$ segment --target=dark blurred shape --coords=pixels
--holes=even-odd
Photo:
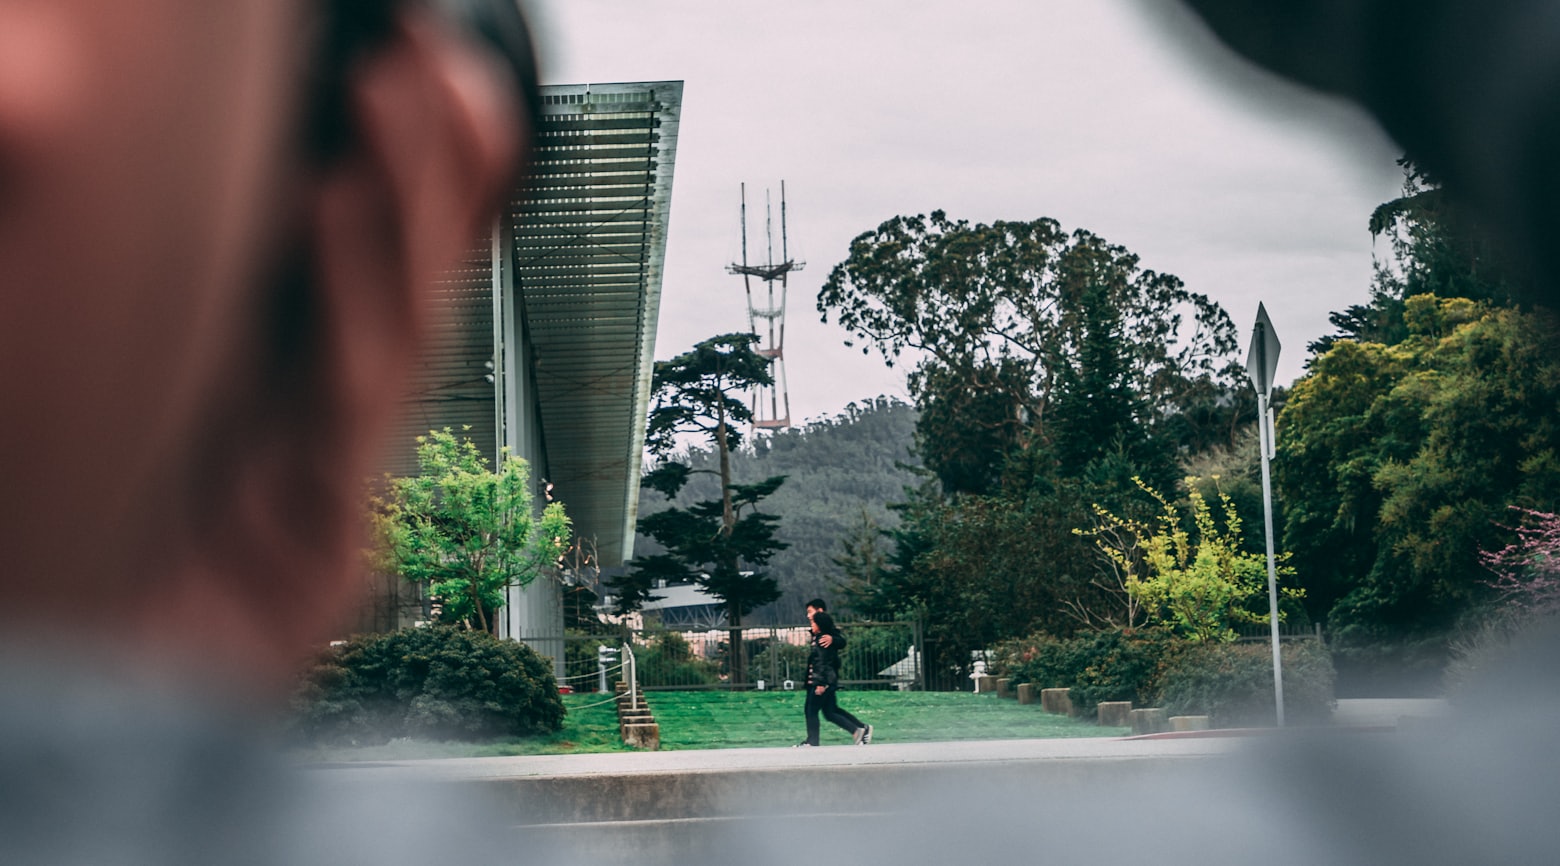
[[[1560,306],[1560,282],[1543,261],[1550,240],[1560,229],[1560,214],[1551,204],[1560,189],[1560,165],[1554,157],[1560,118],[1560,4],[1544,0],[1488,0],[1482,3],[1428,0],[1184,0],[1222,40],[1245,57],[1298,82],[1355,101],[1373,114],[1414,161],[1469,207],[1503,240],[1530,288],[1528,299],[1549,306]]]
[[[416,0],[331,0],[323,4],[311,93],[313,97],[307,134],[312,152],[325,159],[337,154],[351,137],[350,114],[346,109],[346,77],[354,62],[383,43],[391,34],[397,11]],[[429,0],[444,17],[481,41],[510,73],[528,113],[529,129],[537,129],[541,103],[538,67],[531,32],[516,0]]]

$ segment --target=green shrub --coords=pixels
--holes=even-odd
[[[1078,712],[1089,713],[1099,702],[1129,700],[1140,706],[1147,706],[1157,691],[1158,676],[1164,659],[1178,643],[1166,629],[1142,628],[1133,630],[1108,630],[1081,634],[1066,640],[1044,635],[1002,644],[993,655],[992,672],[1020,683],[1028,682],[1039,688],[1070,688],[1073,706]]]
[[[668,631],[653,637],[647,646],[635,649],[637,674],[640,684],[648,686],[687,686],[712,685],[720,682],[721,663],[697,657],[688,643],[680,633]]]
[[[749,678],[771,680],[770,688],[780,688],[780,683],[788,679],[799,682],[804,679],[811,645],[793,645],[784,641],[765,639],[755,642],[754,653],[748,670]]]
[[[841,658],[841,679],[857,681],[878,679],[880,671],[904,659],[914,641],[914,631],[908,627],[867,626],[853,626],[847,622],[843,627],[848,642]]]
[[[1159,681],[1158,703],[1172,715],[1209,715],[1214,726],[1226,727],[1274,724],[1275,718],[1271,649],[1269,643],[1186,643],[1167,656]],[[1320,723],[1328,720],[1334,707],[1334,686],[1336,676],[1328,647],[1318,640],[1298,640],[1281,643],[1286,723]]]
[[[307,673],[293,703],[292,732],[318,743],[379,744],[395,737],[473,740],[559,730],[565,713],[550,662],[522,643],[500,640],[485,633],[440,626],[358,637],[326,652]]]

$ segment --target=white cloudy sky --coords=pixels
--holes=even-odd
[[[892,216],[940,209],[972,222],[1052,216],[1068,229],[1084,227],[1139,254],[1144,266],[1176,275],[1223,304],[1247,338],[1259,301],[1265,302],[1284,346],[1278,379],[1285,383],[1301,373],[1305,343],[1328,331],[1326,313],[1366,299],[1372,266],[1372,241],[1365,227],[1371,208],[1396,194],[1400,181],[1393,146],[1353,111],[1274,82],[1231,59],[1164,0],[533,0],[547,83],[573,83],[679,79],[686,82],[656,357],[667,358],[706,336],[747,327],[741,280],[723,271],[738,251],[738,184],[748,183],[751,224],[764,188],[787,182],[792,249],[808,266],[792,279],[786,351],[793,421],[834,413],[850,401],[885,393],[906,396],[901,373],[842,345],[847,334],[821,322],[813,306],[818,288],[854,237]]]

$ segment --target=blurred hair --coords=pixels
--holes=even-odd
[[[805,607],[810,607],[822,612],[827,609],[826,602],[821,598],[814,598],[806,602]]]
[[[391,33],[398,10],[422,1],[482,45],[509,71],[523,105],[524,118],[533,137],[540,119],[539,77],[530,30],[516,0],[324,0],[321,11],[312,66],[307,81],[309,102],[305,130],[306,146],[313,157],[326,161],[339,154],[352,139],[351,116],[347,109],[346,80],[355,63],[384,42]]]
[[[836,626],[834,621],[830,615],[824,611],[820,610],[813,615],[813,621],[817,626],[821,634],[833,634],[836,630]]]

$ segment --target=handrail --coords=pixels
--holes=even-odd
[[[625,642],[622,647],[622,664],[626,667],[631,708],[637,710],[639,706],[637,680],[637,662],[630,642]]]

